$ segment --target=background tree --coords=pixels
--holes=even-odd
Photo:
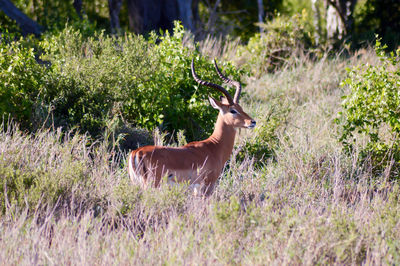
[[[258,8],[258,22],[261,23],[264,21],[264,8],[263,1],[261,0],[257,0]],[[261,34],[263,30],[260,26],[260,32]]]
[[[119,29],[120,31],[120,24],[119,17],[120,11],[122,4],[122,0],[108,0],[109,7],[110,21],[110,25],[111,31],[112,33],[116,33]]]
[[[128,0],[111,0],[107,1],[97,0],[90,1],[76,0],[72,1],[68,0],[53,1],[49,0],[0,0],[0,27],[2,31],[6,29],[13,31],[19,30],[22,34],[32,33],[37,35],[44,30],[49,31],[61,31],[67,23],[75,26],[88,33],[96,29],[105,29],[110,32],[115,33],[129,30],[142,34],[152,30],[171,29],[174,20],[180,20],[186,28],[195,33],[197,38],[201,39],[209,34],[216,35],[238,37],[245,42],[261,29],[256,24],[256,22],[273,20],[279,14],[290,16],[306,11],[309,21],[314,23],[314,31],[316,42],[322,45],[326,42],[339,41],[351,39],[355,48],[361,43],[373,41],[376,33],[383,37],[382,41],[392,49],[396,47],[400,40],[400,2],[396,0],[275,0],[268,1],[256,0]]]
[[[80,19],[84,18],[82,16],[82,0],[74,0],[73,5]]]
[[[312,2],[313,19],[315,30],[315,36],[316,44],[318,45],[320,42],[322,35],[321,18],[321,14],[319,6],[320,2],[321,1],[315,0],[311,0]]]
[[[7,16],[16,21],[17,25],[18,24],[21,29],[23,35],[29,34],[33,34],[38,35],[42,32],[43,29],[42,26],[30,18],[20,10],[9,0],[0,0],[0,8]]]
[[[400,1],[396,0],[366,0],[365,4],[361,6],[356,11],[357,22],[355,26],[355,32],[358,43],[366,39],[374,39],[376,33],[382,38],[382,42],[388,45],[390,49],[395,49],[400,43]]]
[[[327,13],[327,34],[328,39],[335,38],[341,40],[346,37],[353,32],[354,16],[354,9],[358,0],[327,0],[327,6],[328,4]]]
[[[198,11],[193,6],[193,2],[184,0],[173,0],[169,1],[159,0],[127,0],[128,13],[129,17],[129,28],[137,33],[145,33],[155,29],[172,29],[174,20],[180,20],[187,29],[194,31],[195,27],[194,19],[197,15],[193,13]]]
[[[251,35],[260,30],[255,23],[260,21],[261,16],[263,20],[272,18],[275,12],[282,10],[284,0],[272,0],[265,3],[259,0],[230,1],[228,0],[201,0],[198,7],[202,10],[201,14],[203,22],[202,29],[205,33],[229,35],[234,36],[239,36],[242,40],[247,41]]]

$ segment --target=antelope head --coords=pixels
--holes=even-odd
[[[194,77],[195,81],[202,85],[204,85],[216,89],[221,92],[226,96],[224,97],[221,96],[220,100],[217,100],[212,97],[209,97],[209,101],[213,108],[219,110],[219,115],[223,120],[225,124],[231,126],[235,128],[254,128],[256,125],[256,121],[251,118],[242,108],[239,104],[239,100],[241,92],[241,86],[240,82],[231,80],[222,74],[217,65],[215,59],[213,60],[216,71],[218,75],[223,81],[229,85],[236,87],[235,94],[233,98],[226,89],[219,85],[206,81],[200,79],[197,75],[194,68],[194,60],[192,60],[191,68],[193,77]]]

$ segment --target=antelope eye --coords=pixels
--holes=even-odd
[[[230,113],[235,114],[239,113],[235,110],[233,109],[232,109],[231,108]]]

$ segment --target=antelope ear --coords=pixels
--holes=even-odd
[[[220,102],[215,99],[211,97],[209,97],[209,101],[213,108],[216,109],[220,110],[220,111],[222,110],[222,106],[221,102]]]
[[[229,105],[229,102],[226,97],[222,96],[220,96],[220,102],[223,104]]]

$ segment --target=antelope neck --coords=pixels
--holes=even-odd
[[[229,158],[232,152],[236,133],[236,131],[234,127],[225,123],[223,118],[222,115],[219,115],[217,120],[215,126],[213,134],[209,137],[209,140],[215,145],[221,147],[215,150],[222,152],[221,153],[222,159],[225,161]]]

